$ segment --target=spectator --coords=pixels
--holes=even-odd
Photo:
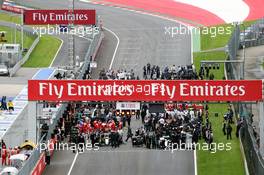
[[[140,110],[137,110],[136,113],[136,119],[139,120],[140,118]]]
[[[227,130],[226,128],[227,132],[227,140],[230,140],[228,139],[232,140],[232,127],[230,123],[227,124]]]
[[[8,110],[11,115],[12,111],[14,111],[14,106],[12,101],[10,99],[7,105],[8,105]]]
[[[209,80],[214,80],[214,74],[212,73],[210,73]]]
[[[46,165],[50,165],[50,151],[47,149],[45,149],[45,159]]]
[[[3,147],[2,145],[1,156],[2,162],[2,166],[6,166],[7,164],[6,160],[7,158],[7,150],[5,146]]]
[[[227,130],[226,126],[226,122],[227,121],[223,120],[222,127],[223,134],[226,135],[226,128]]]
[[[131,138],[131,140],[133,135],[132,130],[130,126],[128,128],[126,142],[127,142],[129,138]]]
[[[7,107],[6,96],[3,96],[1,100],[1,109],[3,110],[7,110]]]
[[[128,126],[130,127],[131,121],[131,115],[127,115],[126,119],[127,119]]]
[[[243,122],[240,118],[237,122],[236,133],[236,137],[239,138],[239,132],[241,127],[242,127]]]
[[[205,68],[206,72],[206,78],[209,78],[209,74],[210,70],[208,67]]]
[[[149,62],[147,65],[147,75],[150,75],[151,71],[151,66]]]

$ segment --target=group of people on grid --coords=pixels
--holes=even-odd
[[[193,65],[181,66],[174,66],[176,65],[169,66],[165,66],[165,67],[162,71],[161,68],[157,65],[152,65],[149,63],[143,67],[143,78],[146,79],[152,79],[152,80],[156,79],[175,80],[183,80],[190,79],[188,80],[194,79],[198,79],[198,76]]]
[[[11,148],[7,148],[7,147],[4,141],[2,140],[1,139],[0,145],[1,151],[0,149],[1,159],[2,166],[11,166],[11,162],[10,158],[12,155],[19,154],[20,150],[19,147]]]
[[[14,111],[14,105],[12,101],[13,100],[7,100],[7,97],[6,96],[2,96],[0,106],[0,110],[9,111],[9,113],[13,113],[11,112]]]
[[[130,71],[128,71],[124,69],[123,71],[123,69],[115,71],[115,70],[110,69],[106,71],[105,69],[104,69],[100,71],[99,75],[99,79],[108,80],[135,80],[137,79],[138,81],[139,77],[138,76],[136,77],[134,72],[132,68]]]
[[[131,116],[127,115],[125,117],[121,117],[117,115],[113,107],[110,106],[96,105],[69,104],[65,112],[62,117],[59,121],[54,132],[58,141],[64,141],[64,138],[70,136],[69,141],[76,144],[83,143],[89,140],[93,147],[96,142],[100,146],[106,146],[119,147],[119,145],[123,143],[123,129],[126,125],[130,126]]]
[[[201,67],[199,70],[199,74],[198,72],[199,77],[201,80],[205,79],[214,80],[214,78],[215,78],[213,73],[210,73],[210,68],[208,67]]]
[[[190,144],[194,142],[198,142],[198,138],[200,130],[202,113],[202,106],[196,106],[190,107],[184,103],[179,105],[171,104],[166,104],[166,113],[150,113],[147,105],[143,105],[141,112],[142,122],[143,126],[138,128],[136,131],[132,132],[133,137],[132,137],[132,142],[134,146],[141,146],[145,145],[148,149],[164,149],[169,143],[173,144],[177,143],[178,145],[185,146],[189,143]]]
[[[150,113],[147,105],[143,105],[140,111],[133,114],[133,115],[124,113],[123,115],[117,113],[113,104],[109,103],[108,105],[76,104],[69,104],[66,111],[60,120],[54,132],[59,141],[64,141],[64,138],[70,135],[70,142],[78,144],[89,141],[93,146],[96,142],[100,146],[105,146],[120,147],[118,146],[131,138],[133,146],[144,146],[150,149],[163,149],[170,143],[176,143],[181,146],[192,145],[192,143],[197,143],[203,138],[207,144],[211,145],[214,139],[212,127],[213,127],[209,116],[209,107],[207,104],[203,105],[198,105],[185,103],[171,104],[167,104],[165,107],[165,113]],[[228,111],[224,118],[227,125],[223,127],[223,132],[227,135],[227,139],[232,139],[232,135],[233,111],[229,106]],[[130,127],[132,116],[138,119],[140,115],[143,124],[134,130]],[[237,133],[241,125],[237,129]],[[127,126],[126,130],[123,129]]]

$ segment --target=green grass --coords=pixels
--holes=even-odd
[[[2,26],[0,26],[0,31],[4,31],[5,33],[5,39],[8,41],[5,43],[15,43],[15,30],[8,27]],[[24,48],[30,48],[30,47],[34,41],[35,39],[35,37],[34,36],[24,35]],[[16,32],[16,42],[17,44],[21,44],[21,32],[17,31]]]
[[[198,175],[243,175],[245,174],[243,161],[242,156],[240,150],[240,144],[238,140],[235,135],[236,126],[233,123],[232,127],[233,129],[232,136],[233,140],[228,141],[222,132],[222,126],[223,116],[227,111],[227,104],[217,104],[209,104],[209,119],[212,124],[213,133],[214,137],[214,141],[216,144],[221,143],[225,144],[230,143],[232,148],[230,151],[219,151],[219,150],[215,153],[210,153],[209,151],[199,150],[197,151],[197,155]],[[226,60],[226,53],[222,51],[215,51],[213,52],[204,52],[194,53],[194,63],[198,71],[199,69],[201,60]],[[224,67],[222,63],[219,70],[213,70],[209,71],[215,75],[215,79],[222,79],[224,75]],[[213,116],[217,111],[218,117]],[[201,139],[200,144],[201,144],[205,141]]]
[[[194,55],[194,64],[197,70],[198,72],[200,68],[200,61],[203,60],[225,60],[227,56],[225,52],[223,51],[216,51],[212,52],[195,52]],[[224,65],[222,64],[220,64],[220,68],[218,71],[217,69],[215,70],[211,69],[210,72],[211,74],[211,71],[214,75],[216,80],[217,79],[222,79],[224,75]]]
[[[245,175],[243,161],[240,150],[239,140],[235,136],[235,125],[232,125],[233,131],[232,135],[233,139],[232,141],[227,141],[226,137],[222,134],[222,124],[223,116],[227,111],[227,104],[209,104],[209,117],[212,124],[214,139],[214,143],[222,143],[226,145],[226,143],[231,143],[232,150],[228,151],[218,151],[215,153],[210,153],[209,151],[205,151],[201,150],[197,151],[198,175],[223,175],[221,174],[230,175]],[[222,60],[226,60],[226,52],[210,52],[208,53],[194,53],[194,62],[196,67],[198,67],[201,60],[216,60],[214,59]],[[222,63],[219,70],[211,70],[215,76],[216,79],[222,79],[224,75],[224,67]],[[218,113],[218,117],[213,117],[216,112]],[[200,141],[201,144],[205,141]]]
[[[35,67],[33,68],[40,67],[48,67],[51,63],[52,62],[55,55],[60,46],[61,42],[60,40],[51,36],[46,35],[41,37],[39,42],[31,54],[28,60],[23,66],[24,67]]]
[[[216,48],[223,47],[227,44],[234,28],[231,24],[227,24],[223,25],[215,26],[209,28],[207,33],[206,30],[202,29],[200,30],[205,31],[201,33],[201,50],[207,50]],[[208,31],[212,30],[211,31],[211,32]]]
[[[212,124],[213,133],[214,137],[214,141],[212,142],[225,144],[229,143],[232,149],[229,151],[219,151],[219,150],[215,153],[210,153],[209,151],[205,151],[201,150],[197,151],[198,173],[198,175],[245,175],[244,167],[243,162],[242,156],[240,150],[240,145],[238,140],[235,135],[236,126],[232,125],[233,130],[232,135],[232,140],[227,140],[222,131],[222,124],[223,116],[227,111],[227,104],[209,104],[209,117]],[[213,113],[218,112],[218,117],[215,117]]]
[[[208,50],[216,48],[225,47],[229,40],[231,36],[234,29],[234,26],[231,24],[226,24],[222,25],[214,26],[210,27],[207,31],[207,28],[200,28],[201,30],[201,50]],[[253,24],[256,21],[246,21],[248,22],[244,22],[244,24],[245,28],[246,28]],[[242,25],[240,25],[241,30],[243,30],[243,29]]]
[[[12,22],[13,23],[21,24],[21,18],[17,15],[12,15],[5,13],[1,12],[0,15],[0,21]]]

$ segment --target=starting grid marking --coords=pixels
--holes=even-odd
[[[142,149],[138,148],[140,149],[135,148],[135,149],[119,150],[106,150],[90,151],[86,151],[82,153],[79,153],[79,155],[84,154],[99,153],[144,153],[151,152],[151,153],[158,152],[156,153],[161,152],[166,152],[171,153],[171,150],[167,150],[151,149]],[[191,152],[195,150],[173,150],[176,151],[182,151]],[[114,147],[113,149],[115,149]],[[118,149],[117,147],[116,149]]]

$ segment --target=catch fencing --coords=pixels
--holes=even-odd
[[[237,114],[238,114],[244,119],[243,126],[240,131],[241,140],[244,150],[248,168],[250,175],[260,175],[264,174],[264,161],[260,153],[259,146],[259,137],[256,132],[256,129],[252,125],[252,116],[253,110],[257,110],[256,104],[243,104],[239,103],[234,105],[235,109]],[[251,26],[247,28],[243,25],[240,26],[236,25],[227,47],[228,55],[228,60],[237,60],[242,59],[237,57],[238,51],[240,49],[257,46],[264,45],[264,18],[259,20]],[[227,78],[230,79],[244,79],[244,63],[226,63],[225,68],[226,66]],[[259,117],[263,117],[264,115],[263,113],[258,113]]]
[[[260,151],[259,138],[258,134],[254,131],[252,124],[251,113],[251,105],[247,105],[243,104],[241,108],[241,115],[244,119],[243,127],[241,128],[240,133],[241,141],[243,145],[245,155],[247,162],[248,168],[250,175],[260,175],[264,174],[264,161],[261,155]]]

